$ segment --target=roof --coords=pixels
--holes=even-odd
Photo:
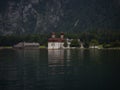
[[[36,42],[30,43],[26,43],[25,41],[24,46],[39,46],[39,43],[34,43]]]
[[[52,32],[52,35],[55,35],[55,32]]]
[[[64,35],[63,31],[62,33],[61,31],[61,35]]]
[[[64,42],[64,39],[60,38],[50,38],[49,37],[48,42]]]

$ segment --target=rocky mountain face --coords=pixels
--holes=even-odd
[[[74,32],[79,31],[95,28],[106,28],[111,29],[111,28],[115,29],[119,29],[120,27],[120,25],[118,24],[120,21],[119,13],[120,5],[120,4],[118,4],[117,0],[4,0],[6,1],[4,6],[0,8],[0,34],[4,35],[11,34],[25,34],[42,33],[46,33],[54,31],[66,31],[70,32],[70,31]]]
[[[58,24],[63,16],[64,16],[63,7],[62,1],[65,1],[63,0],[23,0],[19,1],[11,0],[13,1],[8,1],[7,4],[6,8],[4,13],[0,13],[0,33],[3,34],[14,34],[14,33],[18,34],[27,33],[25,34],[38,33],[43,33],[47,32],[51,30],[52,32],[58,25]]]

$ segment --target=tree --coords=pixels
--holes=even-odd
[[[94,47],[100,43],[95,39],[92,39],[90,43],[90,46],[94,46]]]
[[[67,47],[68,45],[67,40],[65,40],[64,43],[64,47]]]
[[[120,43],[117,39],[115,42],[112,42],[110,43],[111,47],[120,47]]]
[[[87,48],[89,48],[89,42],[85,41],[84,43],[84,47]]]
[[[70,47],[80,47],[80,45],[77,39],[73,39],[71,42]]]

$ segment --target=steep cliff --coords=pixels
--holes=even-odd
[[[2,0],[4,1],[1,0],[0,15],[0,34],[4,35],[9,34],[25,34],[42,33],[46,33],[54,31],[62,31],[73,32],[86,30],[99,28],[102,29],[120,29],[120,24],[119,26],[120,20],[119,11],[120,7],[119,0]]]

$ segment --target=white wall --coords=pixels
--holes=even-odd
[[[88,48],[97,48],[98,49],[100,47],[96,46],[91,46]]]
[[[64,43],[62,42],[48,42],[48,49],[57,49],[64,48],[64,45],[63,47]]]

